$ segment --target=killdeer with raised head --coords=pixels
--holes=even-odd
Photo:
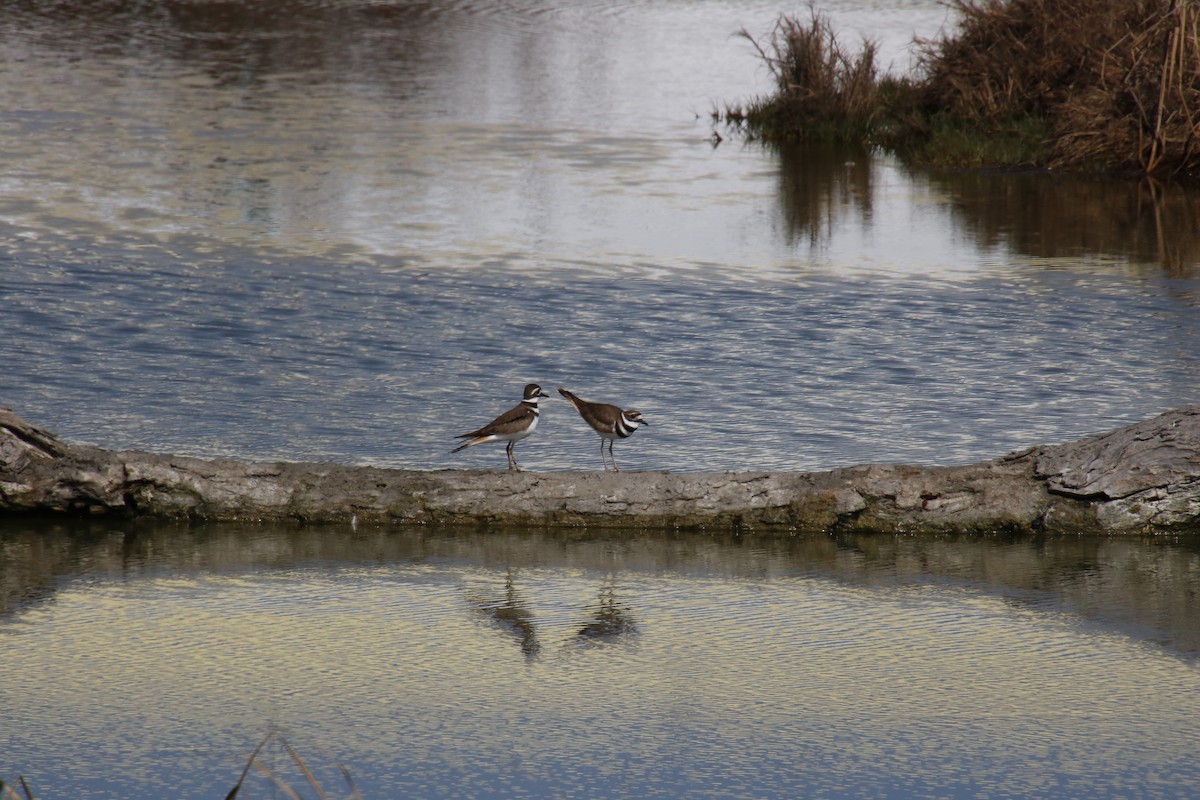
[[[650,425],[635,409],[623,410],[617,406],[610,404],[587,402],[565,389],[560,387],[557,391],[571,403],[586,423],[599,434],[601,455],[605,470],[609,468],[604,456],[606,440],[608,447],[608,454],[612,462],[613,471],[619,471],[612,448],[616,439],[629,438],[641,425]]]
[[[477,430],[455,437],[469,440],[450,451],[453,453],[475,445],[496,441],[507,442],[506,452],[508,459],[508,468],[519,470],[513,451],[516,442],[531,435],[536,428],[539,416],[538,404],[540,399],[549,397],[538,384],[530,383],[525,387],[522,401],[516,406]]]

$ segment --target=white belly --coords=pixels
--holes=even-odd
[[[535,416],[529,426],[523,430],[518,432],[503,434],[496,434],[494,438],[499,441],[518,441],[528,437],[533,433],[537,426],[539,417]]]

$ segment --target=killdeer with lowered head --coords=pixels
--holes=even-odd
[[[604,456],[605,444],[607,440],[609,458],[612,460],[613,471],[619,471],[612,450],[613,444],[617,438],[628,438],[642,425],[650,425],[636,409],[623,410],[615,405],[585,401],[564,388],[559,387],[558,392],[571,402],[585,422],[601,436],[600,448],[605,470],[609,468]]]
[[[507,441],[506,453],[508,458],[508,469],[520,470],[513,453],[515,443],[531,435],[536,428],[539,416],[538,404],[540,399],[549,397],[538,384],[531,383],[525,386],[522,402],[479,429],[456,437],[469,440],[450,451],[453,453],[475,445],[496,441]]]

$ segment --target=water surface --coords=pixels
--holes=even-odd
[[[765,2],[368,2],[313,0],[54,3],[16,0],[0,25],[0,403],[69,439],[119,449],[421,468],[502,467],[499,448],[447,453],[460,434],[514,404],[527,380],[642,409],[652,426],[616,448],[625,469],[821,469],[876,460],[958,464],[1118,426],[1197,399],[1200,374],[1197,196],[1176,188],[1096,177],[928,172],[875,152],[773,149],[713,138],[712,108],[768,90],[766,73],[737,31],[768,32],[780,8]],[[343,762],[367,797],[1194,797],[1198,794],[1196,550],[1170,541],[644,538],[629,534],[242,528],[70,527],[17,523],[0,534],[0,777],[29,776],[41,798],[224,797],[262,736],[279,729],[335,788]],[[848,36],[877,36],[886,60],[906,69],[912,35],[932,36],[948,19],[938,0],[836,0],[825,7]],[[530,470],[599,469],[595,438],[559,399],[517,454]],[[288,773],[288,758],[273,744],[269,763]],[[273,796],[259,775],[246,796]]]
[[[640,409],[653,426],[619,448],[624,467],[652,469],[817,469],[871,461],[965,463],[1115,427],[1196,400],[1198,382],[1196,198],[1171,187],[1050,175],[964,175],[913,171],[881,153],[771,150],[730,140],[713,147],[711,109],[769,90],[768,75],[738,31],[766,34],[780,10],[763,2],[590,3],[561,8],[519,3],[173,2],[153,5],[112,0],[96,4],[11,3],[0,31],[0,155],[9,166],[0,182],[0,401],[66,437],[103,446],[258,459],[319,460],[418,468],[502,466],[503,455],[484,446],[450,457],[453,438],[514,405],[527,380]],[[879,39],[885,61],[907,69],[913,36],[933,36],[948,20],[937,0],[886,3],[843,0],[824,7],[849,41],[863,33]],[[531,469],[598,469],[595,438],[557,398],[537,434],[517,452]]]
[[[259,738],[279,729],[332,789],[344,788],[335,766],[343,764],[366,797],[404,797],[1191,797],[1200,789],[1195,718],[1200,640],[1195,594],[1200,565],[1196,548],[1157,540],[852,537],[837,539],[658,538],[622,532],[545,534],[517,530],[393,532],[340,529],[123,527],[61,530],[10,525],[0,537],[4,602],[0,625],[0,730],[4,730],[0,774],[27,774],[43,797],[135,798],[224,796]],[[276,745],[266,761],[300,788],[304,782]],[[275,796],[260,775],[247,796]]]

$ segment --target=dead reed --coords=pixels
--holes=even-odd
[[[1060,104],[1055,113],[1055,139],[1050,165],[1064,167],[1093,164],[1136,170],[1148,174],[1181,174],[1200,178],[1200,29],[1200,6],[1193,0],[1156,0],[1128,3],[1111,26],[1111,37],[1102,47],[1087,53],[1088,81]]]
[[[285,763],[296,769],[319,800],[329,800],[330,796],[319,781],[314,772],[299,754],[279,732],[273,730],[261,740],[249,757],[237,782],[226,796],[225,800],[236,800],[244,787],[249,774],[252,768],[266,777],[273,785],[275,789],[287,797],[299,800],[299,795],[292,787],[289,781],[278,769],[274,769],[263,760],[262,754],[267,745],[273,741],[278,743],[288,758]],[[338,763],[337,767],[354,800],[362,800],[362,796],[345,768]]]
[[[726,108],[724,119],[744,125],[754,135],[770,139],[866,140],[880,100],[876,43],[865,38],[857,51],[848,50],[840,42],[827,17],[810,5],[810,18],[805,22],[789,16],[780,16],[770,34],[759,40],[744,28],[737,34],[750,42],[772,75],[776,88],[773,97],[752,102],[748,106]]]
[[[23,797],[17,793],[15,789],[10,785],[2,780],[0,780],[0,800],[34,800],[34,796],[26,780],[23,776],[19,776],[18,780],[22,789]]]
[[[1106,34],[1098,30],[1080,31],[1079,19],[1093,20],[1085,6],[1112,5],[1112,0],[953,0],[948,4],[957,12],[960,22],[956,34],[919,43],[922,102],[928,107],[987,129],[1020,116],[1042,116],[1066,99],[1079,74],[1079,51]]]
[[[823,138],[849,140],[858,136],[918,161],[995,166],[1030,166],[1073,171],[1130,171],[1148,175],[1200,177],[1200,4],[1195,0],[948,0],[960,19],[956,31],[934,40],[919,42],[920,60],[916,74],[901,78],[879,77],[875,64],[876,49],[867,41],[859,53],[846,53],[825,17],[810,6],[808,21],[784,16],[765,40],[758,41],[743,31],[775,78],[776,94],[745,109],[729,109],[726,119],[765,139]]]
[[[330,800],[331,796],[321,784],[314,771],[285,738],[277,731],[272,731],[263,738],[249,756],[235,785],[225,796],[225,800],[236,800],[246,786],[247,779],[252,769],[269,779],[273,789],[272,797],[276,792],[294,800],[300,800],[300,795],[291,784],[297,781],[294,776],[290,779],[282,773],[282,768],[273,768],[263,759],[263,753],[269,743],[276,742],[286,755],[284,766],[294,768],[318,800]],[[0,800],[36,800],[24,777],[18,778],[23,794],[19,794],[11,785],[0,780]],[[337,768],[353,800],[362,800],[362,796],[345,767],[337,763]]]

